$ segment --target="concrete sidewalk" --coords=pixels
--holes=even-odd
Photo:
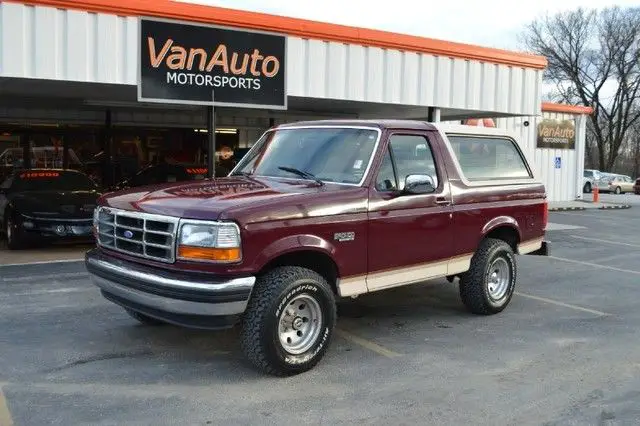
[[[607,209],[627,209],[631,208],[631,204],[627,203],[599,202],[595,203],[590,200],[574,200],[576,201],[562,202],[549,202],[549,211],[569,211],[598,209],[602,210]]]

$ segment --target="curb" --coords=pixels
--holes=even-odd
[[[618,204],[614,205],[604,205],[597,208],[602,210],[609,209],[627,209],[631,208],[631,205],[630,204],[626,204],[620,205],[621,204]]]
[[[557,207],[555,208],[548,208],[548,211],[580,211],[588,209],[585,207]]]

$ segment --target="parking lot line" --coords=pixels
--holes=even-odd
[[[575,235],[571,235],[572,238],[580,239],[590,241],[598,242],[608,244],[618,245],[632,247],[640,248],[640,245],[636,244],[619,242],[615,241],[600,239],[596,238],[579,236]]]
[[[0,426],[13,426],[12,416],[9,409],[8,404],[5,397],[2,389],[2,385],[0,383]]]
[[[551,304],[568,308],[589,313],[599,316],[610,316],[611,314],[596,310],[575,305],[562,302],[555,300],[533,295],[519,292],[515,292],[516,295],[545,303]]]
[[[589,262],[575,260],[571,259],[552,256],[548,256],[549,259],[552,259],[565,262],[577,264],[594,267],[595,268],[611,270],[621,272],[633,274],[640,275],[640,271],[624,269],[610,266]]]
[[[336,329],[336,334],[348,341],[370,350],[378,354],[388,358],[394,358],[402,356],[402,355],[371,341],[355,335],[349,332],[342,329]]]

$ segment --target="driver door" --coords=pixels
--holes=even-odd
[[[369,241],[367,289],[373,291],[419,282],[447,274],[449,260],[453,255],[453,240],[451,195],[438,147],[425,132],[398,131],[389,134],[388,142],[382,162],[369,191],[368,228]],[[406,176],[416,174],[432,176],[435,190],[431,193],[411,194],[403,193]]]

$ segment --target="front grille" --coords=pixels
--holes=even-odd
[[[97,213],[97,241],[100,246],[134,256],[170,263],[175,261],[175,242],[179,218],[100,207]]]

